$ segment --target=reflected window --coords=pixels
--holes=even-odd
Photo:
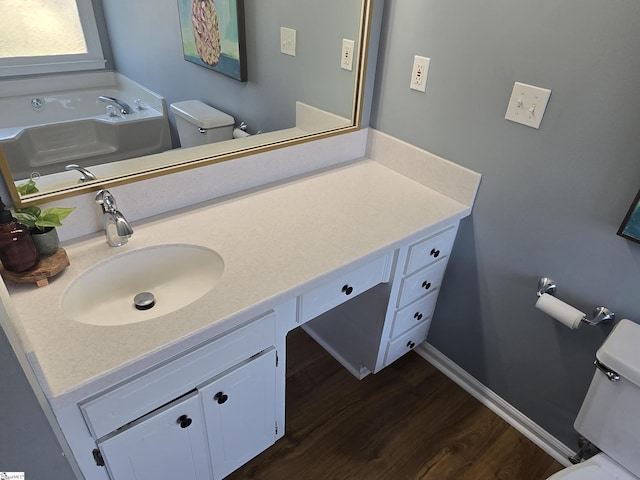
[[[0,9],[3,13],[0,17],[0,76],[5,76],[99,69],[104,68],[105,63],[99,39],[91,0],[0,0]]]

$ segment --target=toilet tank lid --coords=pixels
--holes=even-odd
[[[616,326],[596,353],[596,358],[603,364],[640,387],[640,325],[627,319],[623,319]]]
[[[173,113],[201,128],[207,129],[225,126],[233,125],[235,121],[233,117],[202,102],[197,100],[187,100],[185,101],[177,102],[170,105],[170,108]]]

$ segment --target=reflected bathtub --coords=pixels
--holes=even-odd
[[[161,152],[171,148],[169,125],[165,99],[115,72],[96,72],[92,73],[40,77],[35,79],[3,81],[0,97],[0,145],[4,151],[15,181],[64,171],[66,165],[75,163],[85,167]],[[108,115],[107,104],[99,100],[99,96],[116,97],[133,107],[133,113],[114,116]]]

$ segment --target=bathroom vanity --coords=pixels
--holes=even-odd
[[[121,248],[108,248],[102,232],[70,241],[65,246],[72,265],[45,288],[9,284],[2,294],[5,307],[43,391],[74,468],[87,479],[221,479],[284,436],[286,334],[301,326],[359,379],[380,370],[425,340],[460,220],[471,213],[480,175],[377,132],[371,132],[366,157],[266,186],[137,222],[132,240]],[[225,266],[211,288],[199,298],[159,316],[144,312],[114,310],[120,324],[109,327],[70,320],[64,301],[70,287],[93,270],[105,268],[116,257],[158,245],[194,245],[217,252]],[[113,289],[118,288],[118,276],[112,273]],[[102,296],[98,288],[93,297],[98,304]],[[135,315],[147,314],[143,322]]]

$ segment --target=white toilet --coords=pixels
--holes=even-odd
[[[183,148],[207,144],[232,139],[234,126],[235,121],[233,117],[210,106],[198,100],[188,100],[177,102],[170,105],[170,109],[174,113],[180,142]]]
[[[628,320],[621,320],[596,353],[596,372],[574,424],[575,429],[603,452],[588,460],[565,469],[551,476],[548,480],[640,480],[640,325]]]

